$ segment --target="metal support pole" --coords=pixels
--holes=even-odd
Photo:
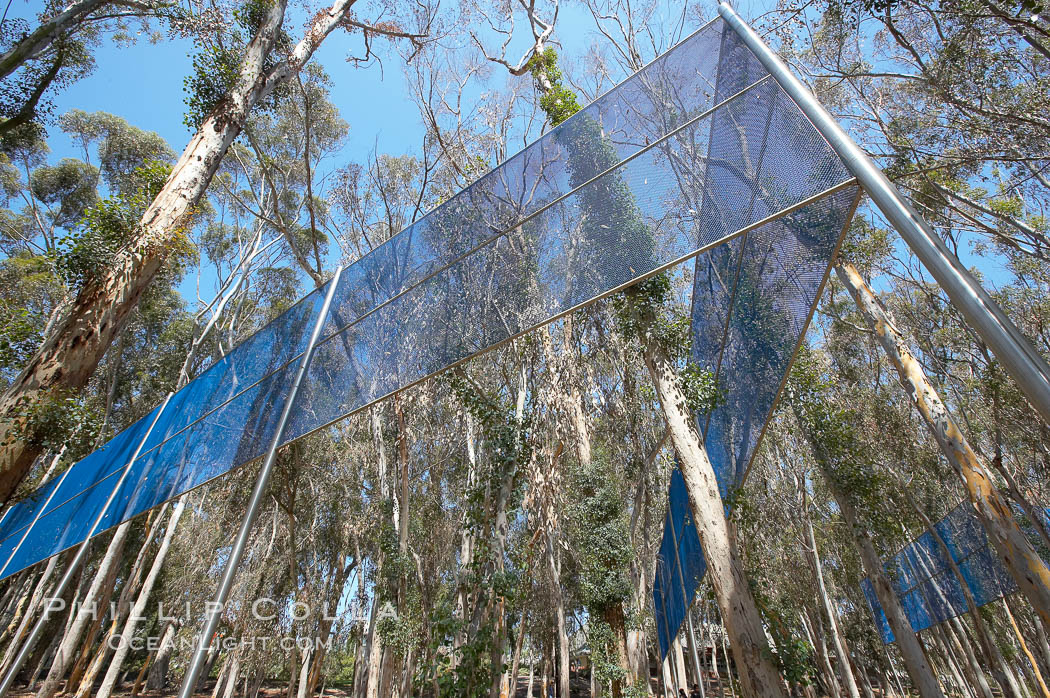
[[[126,464],[106,502],[97,516],[72,560],[67,566],[64,574],[52,593],[52,598],[60,598],[70,583],[77,569],[84,559],[90,542],[127,477],[133,464],[140,454],[155,425],[163,414],[173,394],[169,392],[133,454]],[[45,601],[45,607],[29,635],[25,641],[0,685],[0,696],[6,696],[17,674],[33,649],[52,611],[52,607],[49,601]]]
[[[863,150],[855,143],[808,89],[730,6],[723,1],[719,6],[719,13],[827,141],[866,192],[942,288],[953,305],[974,328],[1024,393],[1045,422],[1050,423],[1050,367],[1041,356],[926,222],[912,207]]]
[[[684,573],[682,568],[678,541],[673,514],[669,507],[668,516],[679,574],[681,595],[687,623],[687,630],[690,634],[690,647],[694,673],[700,686],[701,696],[704,696],[703,677],[697,652],[692,620],[689,613],[691,604],[687,598],[684,583]]]
[[[274,435],[259,472],[240,528],[224,568],[222,577],[213,601],[207,608],[205,625],[183,680],[178,696],[182,698],[191,698],[198,680],[224,607],[230,593],[245,547],[258,514],[260,505],[265,496],[276,458],[277,452],[300,386],[308,368],[318,339],[325,323],[334,293],[342,271],[340,266],[329,283],[329,288],[280,416]]]
[[[697,652],[697,636],[691,615],[687,612],[687,630],[690,634],[693,657],[694,664],[697,669],[697,681],[701,698],[706,698],[705,678],[703,668],[700,664]]]
[[[26,528],[22,536],[12,550],[0,571],[0,578],[2,578],[10,563],[14,558],[24,542],[32,531],[34,526],[44,513],[52,500],[55,494],[60,488],[66,477],[72,468],[65,469],[61,475],[58,482],[39,509],[30,523]]]

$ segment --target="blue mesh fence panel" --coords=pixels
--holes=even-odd
[[[928,530],[883,564],[894,592],[900,599],[910,625],[917,632],[969,611],[963,588],[965,583],[978,607],[997,600],[1018,590],[1016,584],[990,545],[986,533],[968,501],[963,501],[933,526],[944,543],[943,547]],[[885,643],[891,643],[895,639],[869,579],[864,578],[861,586],[877,627]],[[1029,521],[1027,526],[1019,512],[1015,512],[1026,534],[1044,559],[1050,559],[1039,535]],[[954,573],[948,560],[949,553],[959,570],[959,576]]]
[[[465,190],[346,269],[337,281],[329,314],[318,318],[326,288],[313,292],[174,395],[106,514],[100,532],[261,456],[272,438],[312,328],[320,321],[323,328],[281,444],[303,436],[410,385],[622,287],[703,253],[712,255],[708,278],[714,289],[721,264],[750,285],[747,297],[726,294],[703,301],[712,307],[712,322],[731,330],[704,338],[707,344],[753,338],[744,317],[757,303],[788,320],[814,275],[802,270],[834,234],[811,239],[815,224],[805,218],[845,209],[855,194],[846,173],[823,140],[719,20],[701,30]],[[11,574],[81,541],[139,440],[130,430],[70,469],[64,481],[46,484],[0,523],[0,554],[14,550],[29,524],[29,534],[3,575]],[[735,358],[725,363],[727,375],[752,372],[752,381],[768,378],[790,353],[779,352],[764,369]],[[743,432],[727,422],[739,449],[753,448],[763,409],[753,406],[752,427]],[[695,530],[683,520],[681,548],[693,565],[698,557]],[[766,217],[796,207],[793,213],[757,228]],[[749,279],[767,266],[778,268],[767,280]],[[49,509],[32,524],[44,501]]]
[[[699,415],[698,423],[723,497],[742,484],[760,436],[770,416],[798,342],[809,319],[836,246],[848,222],[856,192],[851,189],[805,207],[696,259],[691,317],[692,361],[713,372],[727,399],[710,415]],[[699,224],[706,231],[736,230],[788,208],[785,203],[812,178],[847,178],[842,164],[790,100],[768,100],[756,89],[713,115],[707,153],[707,182],[701,200]],[[687,570],[680,594],[660,586],[675,582],[671,577],[654,580],[654,594],[667,599],[687,599],[656,617],[662,657],[669,649],[667,641],[678,633],[706,567],[695,528],[687,528],[678,543],[696,553],[680,564]],[[726,31],[721,48],[716,94],[734,94],[748,76],[763,74],[755,58],[732,31]],[[668,523],[691,521],[683,480],[671,478]],[[674,550],[666,524],[661,550]],[[754,172],[774,171],[781,175],[773,181]]]
[[[19,527],[6,530],[0,545],[0,574],[7,576],[72,545],[83,539],[119,478],[120,471],[133,455],[157,417],[158,407],[117,435],[101,448],[80,461],[65,473],[39,489],[22,503],[28,506],[15,514],[18,518],[6,517],[5,525],[20,523]]]
[[[273,373],[295,363],[305,349],[327,291],[327,285],[310,293],[207,369],[173,396],[166,411],[165,424],[153,429],[144,446],[144,452],[152,449],[231,400]]]
[[[329,337],[390,299],[488,241],[523,218],[538,211],[580,185],[640,151],[761,78],[764,74],[755,58],[750,65],[741,60],[741,75],[735,90],[716,90],[714,79],[723,34],[720,21],[707,26],[647,66],[481,178],[434,211],[397,234],[358,263],[346,269],[334,296],[332,311],[321,338]],[[572,156],[593,146],[597,137],[608,149],[598,166],[596,160]]]
[[[668,602],[674,603],[673,598],[667,598],[675,587],[671,581],[669,572],[670,568],[667,562],[670,549],[665,549],[668,545],[668,538],[664,538],[661,545],[661,553],[657,559],[653,594],[654,604],[654,615],[657,620],[656,626],[660,647],[668,647],[673,640],[673,636],[667,634],[671,625],[668,620]],[[665,519],[665,528],[669,520]]]
[[[287,435],[294,439],[449,365],[539,325],[598,296],[685,257],[734,233],[704,225],[696,210],[680,200],[701,200],[705,183],[702,169],[683,178],[683,167],[694,167],[698,141],[708,138],[709,118],[687,127],[622,166],[588,183],[529,218],[511,231],[437,273],[320,344]],[[756,175],[779,183],[776,204],[782,209],[819,193],[848,178],[841,169],[809,169],[809,175],[790,182],[768,159]],[[778,112],[789,104],[780,89],[767,81],[722,108],[746,110],[748,104],[773,104]],[[756,208],[732,219],[740,228],[766,217],[765,209]],[[806,126],[791,120],[791,129]],[[757,242],[747,249],[757,254]]]
[[[704,443],[724,497],[742,484],[764,427],[769,419],[796,348],[816,302],[834,252],[849,221],[858,191],[852,187],[824,197],[742,235],[735,258],[728,258],[719,247],[697,258],[693,302],[693,361],[713,371],[726,400],[709,415],[700,415],[698,426],[707,425]],[[675,564],[672,539],[677,534],[684,578],[670,576],[654,581],[654,592],[667,599],[666,627],[661,613],[656,615],[662,657],[670,648],[663,640],[676,636],[706,568],[682,476],[676,468],[670,483],[668,522],[665,526],[660,555],[671,565]],[[662,589],[663,583],[684,585],[682,589]]]
[[[684,619],[696,590],[706,571],[706,564],[700,546],[699,536],[694,524],[684,481],[680,471],[676,467],[672,472],[667,513],[665,517],[664,534],[658,556],[659,563],[669,571],[662,578],[658,577],[654,584],[654,605],[657,594],[661,597],[667,609],[662,613],[657,613],[656,618],[661,657],[665,656]],[[678,550],[676,555],[675,546],[676,537]]]

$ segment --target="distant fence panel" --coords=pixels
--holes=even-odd
[[[941,539],[941,543],[929,530],[917,538],[884,564],[894,592],[900,600],[912,628],[917,632],[969,611],[962,584],[967,585],[978,608],[1017,591],[1016,583],[991,547],[986,533],[968,501],[963,501],[933,527]],[[866,577],[860,584],[884,643],[892,643],[895,639],[870,580]],[[1050,560],[1050,553],[1030,522],[1023,528],[1043,558]],[[955,562],[960,574],[956,575],[950,565],[948,555]]]

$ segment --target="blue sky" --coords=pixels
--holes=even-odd
[[[55,113],[60,114],[75,108],[90,112],[103,111],[121,116],[135,126],[157,132],[179,153],[192,133],[182,124],[185,110],[183,80],[190,73],[195,50],[191,40],[169,38],[153,45],[144,37],[140,42],[128,46],[106,43],[95,51],[97,67],[91,75],[63,90],[54,97]],[[358,69],[344,59],[360,43],[341,31],[330,35],[313,58],[324,66],[333,80],[332,98],[352,128],[346,156],[355,159],[365,156],[379,137],[381,149],[397,152],[413,149],[423,136],[417,109],[408,98],[400,65],[396,60],[387,60],[385,72],[378,64]],[[79,153],[57,128],[52,128],[49,142],[55,157],[81,157]]]
[[[158,132],[178,153],[191,135],[182,122],[185,107],[183,80],[190,72],[194,47],[191,41],[166,39],[153,45],[144,36],[138,43],[127,46],[108,43],[95,50],[96,68],[92,74],[58,93],[54,99],[56,115],[77,108],[87,111],[104,111],[118,115],[137,127]],[[382,152],[399,153],[417,150],[424,131],[416,108],[409,97],[399,58],[388,55],[382,67],[377,63],[363,69],[346,62],[347,55],[360,54],[360,37],[337,31],[327,38],[312,60],[323,65],[333,81],[332,99],[352,129],[343,157],[348,160],[362,160],[377,144]],[[583,55],[592,43],[601,40],[590,14],[579,4],[562,4],[554,37],[569,60]],[[49,142],[56,158],[81,156],[58,130],[54,128]],[[21,16],[33,21],[34,3],[28,0],[14,0],[8,16]],[[746,17],[764,10],[773,3],[755,0],[735,4]],[[695,19],[687,19],[686,35],[700,25]],[[714,3],[704,13],[713,17]],[[302,23],[290,20],[289,25],[295,26]],[[527,34],[521,26],[521,39]]]
[[[144,35],[133,45],[105,42],[94,51],[96,68],[90,75],[53,95],[55,116],[76,108],[89,112],[102,111],[121,116],[131,124],[160,134],[178,154],[192,135],[183,122],[185,110],[183,82],[192,69],[192,57],[196,50],[191,40],[165,38],[154,44]],[[418,152],[425,132],[416,105],[411,101],[401,59],[388,46],[376,46],[384,61],[361,67],[347,61],[349,55],[362,55],[361,37],[338,30],[327,38],[311,60],[323,66],[332,80],[331,98],[350,127],[350,134],[342,151],[322,164],[322,170],[366,160],[373,150],[394,155]],[[554,38],[566,64],[583,55],[593,43],[603,41],[589,12],[581,4],[561,4]],[[53,161],[66,157],[83,158],[82,152],[54,125],[48,139]],[[35,24],[36,3],[25,0],[13,0],[8,17],[22,17]],[[508,55],[515,61],[529,45],[527,26],[520,23]],[[196,274],[186,275],[180,290],[190,303],[196,301]],[[293,3],[286,25],[297,29],[305,23]],[[204,269],[202,294],[207,299],[214,276]],[[684,37],[700,25],[694,17],[686,22]],[[501,68],[494,72],[499,83],[507,78]],[[666,4],[677,15],[680,5]],[[705,14],[714,15],[713,5]]]
[[[166,39],[153,45],[144,37],[133,45],[104,44],[94,52],[97,66],[92,74],[58,93],[54,98],[56,116],[76,107],[89,112],[103,111],[119,115],[135,126],[158,133],[179,153],[191,134],[182,122],[185,109],[183,80],[190,72],[195,49],[191,41]],[[372,149],[391,154],[417,153],[424,133],[417,108],[410,99],[400,57],[389,50],[383,62],[360,67],[346,61],[347,56],[361,53],[361,38],[340,31],[331,34],[312,59],[323,66],[332,79],[331,98],[351,128],[344,148],[326,163],[329,168],[367,159]],[[584,55],[592,44],[606,40],[595,30],[593,18],[580,4],[562,4],[554,37],[567,64]],[[57,128],[52,128],[49,140],[53,159],[83,156]],[[734,4],[743,16],[753,18],[772,8],[771,0],[746,0]],[[994,282],[1002,280],[1002,271],[985,259],[963,252],[964,263],[980,265]],[[13,0],[8,16],[22,16],[34,22],[35,4],[26,0]],[[188,301],[195,300],[196,275],[189,275],[181,288]],[[520,39],[513,44],[510,55],[518,56],[527,44],[526,28],[519,25]],[[684,36],[697,28],[700,23],[694,15],[687,19]],[[704,15],[711,18],[715,12],[713,3],[705,7]],[[291,16],[287,25],[297,27],[304,23]],[[678,6],[669,5],[674,13]]]

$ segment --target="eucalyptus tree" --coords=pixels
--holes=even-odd
[[[855,427],[855,415],[828,399],[828,380],[821,375],[817,358],[807,353],[797,361],[792,371],[790,392],[793,410],[802,432],[812,448],[814,458],[854,538],[866,571],[896,639],[912,682],[922,696],[941,697],[943,693],[917,636],[912,630],[903,606],[892,586],[873,542],[871,531],[878,524],[884,531],[888,524],[888,512],[879,509],[877,493],[886,486],[885,478],[875,469],[871,451],[863,451],[864,446]]]
[[[910,3],[829,3],[829,11],[819,22],[818,39],[804,61],[822,80],[836,74],[845,78],[836,102],[866,128],[864,133],[892,159],[891,174],[909,188],[930,219],[959,247],[969,246],[977,235],[989,241],[978,246],[1008,260],[1013,273],[1025,279],[1029,268],[1045,266],[1045,221],[1036,213],[1048,193],[1037,175],[1042,162],[1045,127],[1026,110],[1039,99],[1046,82],[1045,33],[1040,34],[1040,19],[1010,15],[992,0],[972,6],[953,4],[933,8]],[[839,267],[839,275],[862,309],[865,320],[880,339],[921,414],[964,483],[978,515],[1011,575],[1042,615],[1050,614],[1050,570],[1023,534],[990,473],[953,419],[937,391],[907,348],[905,339],[868,289],[861,275],[847,265]],[[864,31],[876,32],[883,40],[867,55],[856,37]],[[1041,327],[1022,321],[1022,327],[1040,338]],[[908,94],[912,99],[885,99],[889,92]]]
[[[1047,122],[1039,116],[1046,98],[1048,31],[1038,3],[1001,3],[997,0],[931,5],[910,1],[882,2],[818,2],[821,14],[791,13],[775,26],[776,34],[800,60],[798,65],[823,85],[837,80],[838,92],[832,103],[861,130],[866,143],[885,158],[900,186],[907,187],[932,223],[962,246],[975,234],[987,239],[1004,254],[1024,254],[1046,261],[1047,228],[1041,214],[1048,192],[1045,169]],[[813,42],[809,50],[798,44],[799,30],[808,24]],[[907,95],[907,99],[886,99],[890,95]]]
[[[82,148],[85,159],[66,158],[54,164],[48,161],[46,143],[38,140],[5,149],[7,207],[0,211],[0,232],[6,257],[0,264],[10,284],[3,300],[5,360],[29,360],[64,313],[71,299],[110,257],[115,241],[112,230],[128,217],[138,215],[174,153],[158,135],[132,126],[119,117],[103,113],[88,114],[76,111],[63,116],[59,124]],[[185,258],[177,258],[129,321],[135,330],[122,336],[120,349],[112,354],[98,382],[111,391],[116,390],[116,374],[132,367],[123,361],[144,346],[134,337],[140,331],[163,333],[163,323],[177,320],[181,307],[170,286],[179,278]],[[73,435],[89,443],[95,438],[90,430],[76,429],[78,411],[83,414],[84,404],[71,394],[63,394],[34,414],[38,424],[36,448],[47,448]],[[121,409],[122,397],[116,393],[99,402],[103,422],[109,422],[113,408]],[[17,377],[17,367],[8,362],[4,364],[5,388]],[[170,329],[173,341],[180,329],[173,324]],[[76,456],[72,449],[66,457]]]
[[[168,260],[171,252],[185,247],[187,226],[229,146],[239,136],[250,113],[257,107],[265,107],[297,76],[329,33],[346,24],[353,0],[340,0],[313,18],[297,43],[284,29],[287,3],[281,0],[271,4],[251,3],[240,9],[220,33],[204,43],[190,81],[188,122],[196,131],[171,171],[151,195],[139,220],[127,222],[118,250],[96,277],[83,287],[26,367],[0,400],[0,497],[6,500],[29,471],[38,451],[24,435],[28,420],[25,415],[56,391],[77,391],[87,382],[101,357],[125,323],[141,295]]]
[[[151,15],[161,7],[160,3],[119,3],[90,0],[83,0],[63,7],[58,3],[50,1],[40,14],[41,23],[33,29],[25,19],[5,17],[0,26],[0,81],[0,137],[8,144],[29,141],[43,133],[42,117],[49,116],[52,106],[47,96],[57,88],[64,87],[90,73],[94,66],[91,48],[99,43],[101,31],[106,24],[117,25],[120,18],[136,16],[142,18]]]
[[[329,99],[331,80],[318,66],[310,65],[302,73],[275,110],[254,115],[246,123],[244,134],[247,147],[234,145],[222,171],[230,176],[219,180],[230,205],[239,206],[265,226],[268,232],[282,237],[296,264],[316,285],[323,281],[329,242],[326,232],[332,229],[327,195],[329,174],[323,168],[325,160],[344,145],[349,128]]]

